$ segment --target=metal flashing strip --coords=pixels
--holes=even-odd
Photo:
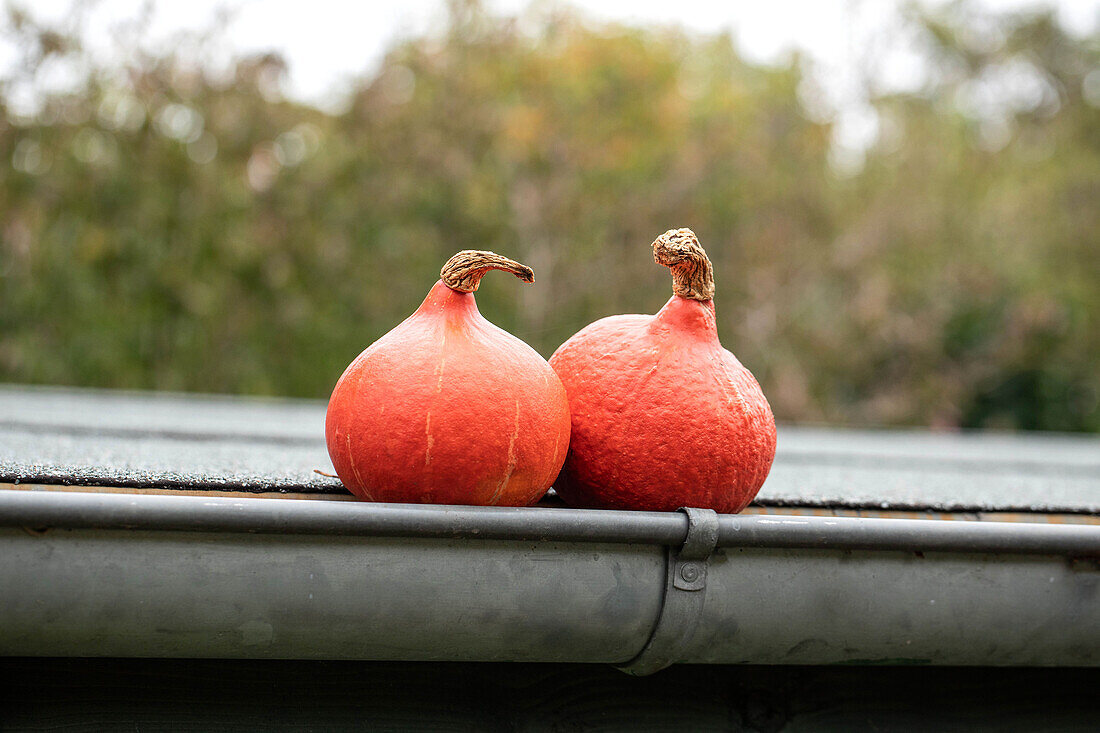
[[[1075,557],[1100,556],[1100,526],[1084,524],[1068,525],[1017,522],[957,521],[854,517],[778,516],[759,515],[755,516],[723,516],[720,523],[719,547],[862,550],[883,551],[1061,555]]]
[[[971,521],[1039,524],[1083,524],[1100,525],[1100,514],[1040,512],[1036,511],[950,512],[922,510],[858,509],[840,507],[759,505],[754,503],[744,509],[740,516],[770,515],[774,516],[799,516],[916,519],[943,521]],[[157,487],[150,488],[109,485],[14,483],[0,481],[0,490],[162,495],[255,499],[262,498],[285,500],[308,500],[350,502],[361,501],[349,493],[324,493],[280,491],[238,491],[228,488],[212,489]],[[554,494],[550,492],[536,506],[561,508],[566,505]]]
[[[680,546],[688,535],[688,520],[683,514],[534,507],[526,508],[419,505],[268,499],[237,499],[212,497],[0,490],[0,526],[303,534],[326,534],[358,536],[614,543]],[[779,515],[722,515],[718,517],[717,547],[1029,554],[1100,558],[1100,525]]]
[[[325,535],[372,537],[408,537],[433,539],[473,539],[673,545],[682,543],[688,526],[684,515],[663,513],[563,509],[426,505],[267,499],[64,492],[0,491],[0,526],[40,528],[105,529],[231,533]]]

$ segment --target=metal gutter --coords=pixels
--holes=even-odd
[[[358,504],[292,500],[0,491],[0,655],[135,656],[603,662],[643,675],[674,662],[791,664],[878,663],[1100,666],[1100,526],[827,517],[721,516],[702,510],[662,513]]]

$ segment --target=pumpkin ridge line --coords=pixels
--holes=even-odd
[[[431,451],[434,444],[434,438],[431,432],[431,413],[429,409],[426,416],[425,436],[426,436],[425,467],[429,466],[431,459]]]
[[[515,453],[515,445],[520,429],[519,421],[520,405],[518,398],[515,401],[516,408],[514,426],[514,430],[509,441],[508,456],[508,460],[504,477],[491,498],[489,504],[494,504],[507,485],[517,465],[517,457]]]
[[[355,464],[354,455],[351,449],[351,437],[350,433],[346,433],[346,443],[348,450],[348,457],[350,465],[359,485],[361,490],[368,500],[373,501],[373,497],[370,495],[369,491],[364,485],[358,470]]]

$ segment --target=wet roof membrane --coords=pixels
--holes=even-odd
[[[341,482],[314,472],[332,472],[323,439],[325,403],[319,401],[106,391],[0,385],[0,482],[232,491],[343,494]],[[776,462],[756,501],[758,505],[946,511],[1015,511],[1100,513],[1100,437],[1075,435],[934,432],[917,430],[873,430],[780,426]]]

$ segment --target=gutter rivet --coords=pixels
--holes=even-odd
[[[693,582],[699,578],[700,574],[700,569],[696,563],[684,563],[680,571],[681,578],[688,582]]]

